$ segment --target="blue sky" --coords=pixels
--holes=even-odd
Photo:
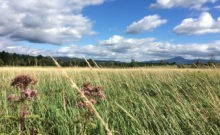
[[[220,59],[220,0],[126,0],[61,0],[42,1],[34,0],[0,0],[0,50],[4,50],[10,52],[33,55],[46,55],[59,56],[82,57],[95,59],[110,60],[129,61],[133,59],[140,61],[164,59],[180,56],[190,59],[195,59],[202,58],[209,59],[210,55],[214,55],[216,59]]]

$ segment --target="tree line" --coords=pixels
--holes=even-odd
[[[170,63],[166,62],[161,60],[161,61],[156,63],[150,62],[138,62],[133,59],[129,62],[111,61],[103,61],[97,60],[95,61],[91,59],[88,59],[88,63],[85,61],[84,59],[77,58],[59,57],[55,57],[55,58],[61,66],[66,67],[78,66],[79,67],[88,67],[88,64],[89,63],[92,67],[94,67],[98,65],[100,67],[136,67],[155,66],[175,65],[180,68],[189,67],[193,67],[206,66],[205,63],[202,63],[198,61],[195,63],[191,65],[179,65],[174,62]],[[10,53],[3,51],[1,52],[0,53],[0,66],[55,66],[54,62],[53,61],[50,57],[46,56],[39,55],[37,56],[26,55],[13,53]],[[208,64],[212,64],[213,66],[213,62]]]

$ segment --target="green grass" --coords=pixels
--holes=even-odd
[[[90,82],[94,85],[99,85],[103,86],[106,97],[104,101],[97,105],[96,107],[101,116],[107,123],[113,134],[130,135],[163,134],[220,134],[220,69],[176,69],[161,68],[153,69],[111,69],[91,70],[87,68],[66,68],[67,72],[80,88],[84,82]],[[38,80],[38,84],[32,87],[38,90],[39,94],[37,99],[29,108],[31,113],[40,116],[35,120],[28,120],[26,133],[34,132],[42,134],[78,135],[82,130],[82,125],[76,122],[76,118],[80,115],[79,111],[75,105],[79,95],[71,88],[69,80],[62,76],[60,69],[52,68],[16,68],[0,68],[0,75],[0,134],[8,134],[17,135],[19,132],[18,124],[8,117],[17,115],[10,103],[7,100],[7,96],[15,91],[10,85],[10,80],[19,74],[28,73]],[[88,127],[87,134],[92,135],[102,135],[106,134],[105,130],[96,118],[95,124]],[[66,115],[64,109],[64,104],[66,107]]]

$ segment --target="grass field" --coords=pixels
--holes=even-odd
[[[101,85],[104,89],[106,99],[95,106],[96,108],[111,130],[114,135],[148,135],[159,134],[163,135],[168,134],[220,134],[220,69],[184,69],[166,68],[146,69],[142,68],[132,69],[99,69],[79,68],[66,68],[67,73],[80,88],[84,82],[90,82],[94,85]],[[0,69],[0,134],[8,134],[17,135],[19,132],[18,123],[9,117],[16,116],[16,111],[14,111],[12,105],[7,100],[7,96],[15,91],[10,85],[10,80],[20,74],[29,74],[38,80],[38,84],[32,87],[39,92],[37,99],[28,107],[32,115],[39,115],[33,120],[31,119],[26,121],[26,134],[42,134],[77,135],[82,133],[82,125],[75,120],[82,115],[76,107],[76,100],[79,96],[71,86],[69,80],[62,76],[61,69],[53,68],[38,68],[4,67]],[[98,120],[94,119],[94,124],[89,126],[86,131],[88,135],[102,135],[106,134],[105,130]]]

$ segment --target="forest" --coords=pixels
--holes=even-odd
[[[102,60],[97,60],[87,59],[87,60],[80,58],[59,57],[58,57],[55,57],[55,58],[61,66],[66,67],[74,67],[72,66],[79,67],[84,67],[88,66],[88,62],[89,63],[91,67],[108,67],[112,68],[123,67],[141,67],[160,66],[175,66],[179,68],[186,68],[184,67],[190,68],[194,68],[203,67],[201,68],[214,67],[219,66],[220,64],[216,62],[211,59],[209,61],[205,62],[198,60],[197,59],[194,63],[188,64],[181,64],[174,62],[170,62],[163,60],[151,62],[150,61],[146,62],[138,62],[133,59],[132,58],[130,62],[112,61]],[[0,53],[0,66],[55,66],[55,65],[52,59],[48,56],[44,56],[40,55],[36,56],[26,55],[22,54],[10,53],[3,51],[1,52]]]

